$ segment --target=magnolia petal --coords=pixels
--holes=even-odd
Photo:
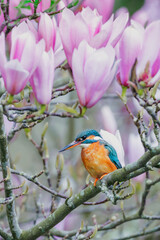
[[[113,66],[108,76],[107,77],[107,82],[108,84],[107,89],[111,84],[112,82],[115,78],[117,71],[120,61],[121,60],[116,60],[118,61],[115,61]],[[115,93],[115,88],[114,91]]]
[[[12,95],[17,94],[24,89],[28,80],[29,72],[24,69],[20,62],[16,59],[14,60],[12,60],[6,63],[4,67],[4,73],[2,76],[4,80],[6,90]]]
[[[101,88],[101,83],[105,82],[104,81],[104,80],[110,71],[112,67],[115,57],[115,52],[111,45],[110,47],[109,45],[105,48],[98,49],[91,54],[86,61],[84,71],[84,76],[86,80],[86,87],[88,86],[89,88],[95,84],[97,85],[98,83],[98,88]]]
[[[78,96],[80,100],[80,102],[84,107],[86,103],[85,99],[86,85],[86,83],[84,77],[84,68],[86,59],[96,50],[92,48],[91,48],[85,40],[81,42],[78,48],[74,50],[72,60],[72,67],[73,75],[77,91]]]
[[[70,10],[66,8],[65,8],[62,13],[62,14],[59,26],[59,30],[61,37],[62,42],[65,48],[69,47],[68,48],[67,50],[66,48],[66,52],[68,49],[72,49],[71,48],[70,33],[71,23],[73,23],[75,19],[74,13]]]
[[[155,60],[156,60],[159,53],[160,47],[159,41],[160,37],[160,21],[156,21],[154,22],[153,22],[149,25],[147,27],[144,34],[144,39],[143,46],[138,58],[138,62],[136,70],[138,75],[142,73],[143,73],[147,63],[148,61],[150,64],[150,68],[152,68],[152,64],[153,66]]]
[[[159,53],[153,65],[152,64],[151,75],[153,78],[157,73],[160,68],[160,50]]]
[[[60,48],[56,50],[55,53],[55,69],[57,67],[65,61],[66,57],[63,49],[61,48]]]
[[[12,52],[14,55],[9,58],[14,59],[18,59],[26,70],[30,72],[32,68],[34,61],[34,54],[36,46],[35,39],[31,32],[29,31],[20,36],[16,39],[15,50],[14,48]]]
[[[70,34],[70,38],[72,39],[70,39],[72,46],[71,50],[72,50],[71,54],[68,59],[68,60],[69,65],[72,57],[72,55],[74,48],[78,48],[78,47],[81,42],[81,41],[85,39],[88,43],[89,39],[89,35],[87,26],[81,21],[78,19],[76,19],[72,25],[72,28]],[[77,27],[78,25],[78,29]]]
[[[108,46],[105,48],[97,49],[97,50],[89,46],[87,42],[86,41],[82,41],[77,49],[74,50],[72,61],[72,69],[77,92],[80,102],[83,106],[90,107],[91,107],[96,104],[98,100],[102,97],[107,88],[110,84],[112,80],[109,75],[110,75],[114,61],[115,56],[115,52],[112,46]]]
[[[91,107],[92,104],[90,104],[91,98],[95,105],[96,100],[98,101],[103,95],[105,90],[103,86],[103,89],[102,86],[106,76],[107,73],[108,75],[108,65],[106,64],[108,61],[109,56],[103,51],[98,51],[97,49],[87,60],[84,69],[84,79],[86,83],[85,85],[86,87],[86,97],[85,95],[86,101],[86,105],[87,107]]]
[[[37,100],[40,104],[47,104],[50,102],[52,94],[53,83],[54,79],[54,58],[53,49],[50,49],[49,53],[44,51],[39,62],[38,66],[32,76],[30,80],[30,83],[32,87],[34,94]]]
[[[12,29],[11,38],[12,45],[13,45],[19,35],[23,35],[21,34],[25,33],[29,31],[28,24],[24,21],[21,23],[17,26],[16,26]],[[13,47],[15,46],[11,46]]]
[[[27,19],[27,22],[26,20],[28,27],[28,28],[33,34],[37,43],[39,40],[39,38],[37,28],[38,25],[36,21]]]
[[[123,85],[127,86],[130,77],[130,73],[134,63],[141,49],[143,37],[136,29],[131,26],[126,28],[119,43],[119,56],[121,60],[120,63],[120,70],[119,68],[120,74],[120,78],[122,85]]]
[[[122,34],[123,34],[123,32],[128,22],[129,17],[128,13],[124,13],[120,14],[114,21],[113,24],[113,28],[111,36],[109,40],[109,42],[114,48],[115,46],[120,39]]]
[[[92,10],[91,8],[87,7],[82,9],[81,13],[78,13],[77,16],[81,17],[84,21],[87,26],[89,30],[89,34],[91,38],[92,37],[96,35],[100,31],[102,23],[102,16],[98,14],[97,10],[96,9]]]
[[[4,66],[7,61],[6,55],[5,42],[5,36],[3,31],[0,35],[0,72],[2,73]]]
[[[59,29],[57,28],[56,36],[55,49],[54,47],[55,59],[55,68],[64,62],[66,58],[66,55],[65,55],[61,40],[59,32]]]
[[[153,86],[154,84],[160,80],[160,69],[159,69],[155,76],[149,81],[147,85],[149,86]]]
[[[32,67],[30,71],[30,76],[31,76],[33,72],[34,72],[38,65],[40,60],[41,60],[41,56],[42,54],[45,50],[45,43],[43,39],[39,41],[35,46],[34,55],[32,55],[33,57],[33,63]]]
[[[116,61],[113,66],[113,67],[110,72],[106,73],[106,75],[103,82],[101,84],[100,89],[96,89],[96,92],[95,90],[94,94],[90,100],[87,105],[87,107],[91,107],[95,105],[101,98],[104,94],[112,82],[114,78],[117,71],[118,66],[119,62],[120,61]]]
[[[101,28],[97,34],[91,37],[89,41],[89,44],[93,47],[97,48],[97,49],[101,47],[105,47],[108,42],[112,32],[113,22],[113,14],[110,18],[105,24],[101,25]]]
[[[38,32],[39,34],[39,39],[44,39],[46,44],[46,51],[49,51],[52,46],[53,49],[54,50],[56,39],[56,22],[54,21],[54,17],[52,20],[50,17],[47,13],[41,13],[39,24]]]
[[[74,15],[72,11],[68,9],[65,9],[62,14],[61,20],[60,22],[59,29],[63,46],[68,62],[71,67],[72,60],[72,56],[74,48],[77,48],[81,41],[85,39],[85,40],[89,41],[89,32],[87,26],[84,21],[80,18],[75,16]]]
[[[106,21],[109,17],[113,9],[114,1],[115,0],[100,0],[102,1],[98,0],[85,0],[82,4],[82,6],[86,7],[88,6],[92,9],[97,9],[98,13],[103,17],[103,23],[107,22]]]
[[[112,32],[113,22],[113,14],[110,19],[104,24],[102,26],[100,31],[96,35],[91,38],[90,42],[89,42],[91,46],[97,48],[97,49],[101,47],[105,47],[108,42]]]

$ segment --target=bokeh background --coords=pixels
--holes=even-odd
[[[55,188],[57,183],[57,175],[56,162],[58,151],[67,144],[74,140],[77,134],[84,129],[91,128],[98,130],[103,129],[108,131],[114,134],[118,128],[120,132],[125,152],[125,162],[126,164],[137,160],[144,152],[137,130],[133,124],[131,119],[119,97],[115,92],[120,93],[121,88],[115,79],[109,90],[99,102],[92,108],[87,110],[84,118],[77,119],[71,118],[60,118],[58,117],[48,118],[33,128],[31,132],[32,137],[39,145],[44,125],[48,121],[48,129],[45,137],[46,137],[49,154],[48,167],[53,188]],[[52,199],[50,194],[45,192],[41,189],[26,180],[25,185],[28,185],[29,191],[27,195],[16,200],[19,207],[19,216],[22,228],[27,228],[42,219],[49,214]],[[43,168],[42,160],[33,144],[26,137],[24,130],[21,130],[9,144],[9,149],[12,167],[24,172],[32,176],[40,172]],[[102,205],[94,206],[81,206],[63,220],[56,228],[66,230],[71,230],[80,227],[82,219],[85,225],[92,225],[95,215],[99,224],[113,219],[114,220],[123,214],[121,201],[115,206],[110,203],[106,203]],[[81,161],[80,150],[78,147],[64,153],[64,167],[63,167],[59,190],[63,192],[67,189],[68,181],[72,189],[73,194],[77,192],[85,186],[88,175]],[[145,228],[147,222],[143,221],[134,221],[134,223],[128,223],[106,233],[98,233],[94,239],[117,239],[128,234],[133,234],[137,228],[137,232],[141,229]],[[139,203],[144,183],[145,175],[132,180],[135,190],[135,195],[123,203],[124,211],[128,214],[134,212]],[[121,9],[127,8],[131,16],[144,6],[145,1],[139,0],[115,0],[113,11],[115,13]],[[150,194],[150,199],[148,200],[146,213],[156,213],[159,207],[160,194],[155,187]],[[59,102],[72,103],[77,101],[77,97],[76,92],[72,92],[64,96],[60,97],[54,100],[53,105]],[[71,77],[67,71],[57,71],[56,76],[55,87],[61,87],[61,82],[68,81]],[[136,114],[139,108],[133,98],[129,96],[129,105]],[[25,179],[14,174],[14,183],[18,185]],[[5,226],[4,208],[0,211],[0,221],[2,220]],[[43,174],[38,180],[47,186],[46,178]],[[59,206],[63,201],[58,198],[54,198],[55,206]],[[93,201],[101,200],[105,198],[104,194],[99,194]],[[5,120],[6,128],[8,130],[12,124]],[[145,237],[142,239],[160,239],[157,233],[154,238]],[[159,2],[156,0],[148,0],[151,2]],[[151,204],[154,199],[154,206]],[[44,236],[38,239],[45,239]],[[155,174],[159,175],[158,170]]]

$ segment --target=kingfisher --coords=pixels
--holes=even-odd
[[[59,152],[63,152],[64,151],[72,148],[78,146],[82,147],[81,156],[84,165],[86,169],[89,173],[95,180],[94,182],[94,186],[96,186],[96,182],[100,179],[102,179],[105,175],[118,169],[122,168],[122,166],[118,158],[117,152],[116,152],[115,148],[111,145],[105,140],[102,137],[96,130],[91,129],[87,129],[78,134],[74,141],[69,144],[60,150]]]

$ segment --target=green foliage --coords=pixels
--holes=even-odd
[[[34,0],[34,9],[37,9],[38,5],[39,4],[41,0]]]
[[[74,7],[75,6],[79,3],[79,0],[73,0],[70,4],[69,3],[67,7],[70,8]]]
[[[143,6],[144,2],[144,0],[116,0],[115,2],[114,11],[116,11],[118,9],[122,7],[126,7],[128,10],[131,16],[135,11],[136,11]]]
[[[16,7],[15,7],[18,11],[18,15],[22,14],[21,13],[21,9],[31,9],[29,8],[31,7],[26,4],[31,3],[33,2],[30,0],[23,0],[21,1],[20,1],[19,5]]]
[[[59,0],[51,0],[51,2],[50,7],[46,10],[44,11],[48,13],[49,13],[53,11],[56,11],[56,5],[61,1]]]
[[[31,3],[33,2],[30,0],[22,0],[22,2],[21,0],[19,4],[16,8],[19,10],[22,8],[31,9],[29,8],[31,7],[26,4]]]
[[[55,0],[51,0],[51,5],[50,5],[51,7],[54,3],[55,5]]]

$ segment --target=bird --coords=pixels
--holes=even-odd
[[[84,130],[76,136],[75,140],[60,150],[59,152],[62,152],[66,150],[70,149],[74,147],[79,146],[82,148],[81,153],[81,157],[84,165],[86,169],[89,173],[95,180],[94,182],[94,186],[96,186],[97,181],[102,178],[106,175],[118,169],[122,168],[122,166],[118,158],[117,152],[116,151],[114,147],[105,140],[102,137],[96,130],[92,129],[86,129],[88,130]]]

